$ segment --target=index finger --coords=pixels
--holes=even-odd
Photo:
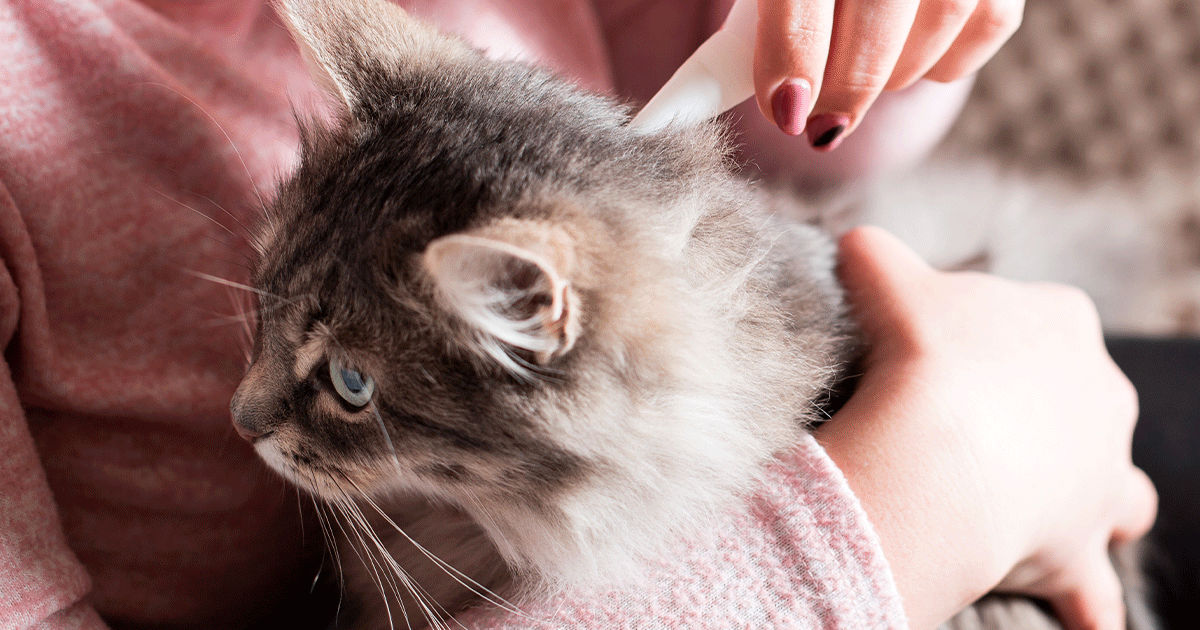
[[[813,103],[814,95],[819,94],[824,76],[833,27],[835,0],[815,0],[802,6],[794,0],[758,0],[758,21],[754,65],[756,100],[762,113],[786,133],[796,136],[802,134]]]

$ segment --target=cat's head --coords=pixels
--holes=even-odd
[[[726,325],[711,316],[724,297],[697,294],[694,275],[735,263],[688,252],[700,209],[728,178],[714,130],[639,136],[627,129],[627,109],[522,65],[488,60],[459,42],[439,35],[387,2],[285,1],[280,8],[317,77],[341,103],[336,125],[307,124],[299,169],[281,187],[272,203],[253,282],[261,297],[252,363],[231,404],[235,423],[269,465],[322,498],[416,492],[487,512],[483,522],[510,561],[529,565],[568,564],[589,544],[628,544],[610,529],[628,521],[628,537],[654,540],[635,523],[690,497],[715,492],[712,477],[726,478],[763,455],[764,446],[730,428],[720,395]]]

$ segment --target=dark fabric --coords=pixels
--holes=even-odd
[[[1114,338],[1108,340],[1109,352],[1138,389],[1142,416],[1134,435],[1133,461],[1152,478],[1160,495],[1159,517],[1150,537],[1151,548],[1148,569],[1156,589],[1155,597],[1166,628],[1195,628],[1200,621],[1200,466],[1200,339],[1156,339]]]

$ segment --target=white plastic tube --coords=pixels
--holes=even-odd
[[[736,0],[721,28],[700,46],[680,67],[660,90],[633,119],[630,126],[642,132],[651,133],[672,124],[683,125],[694,125],[709,119],[739,104],[754,94],[753,69],[754,46],[757,28],[757,0]]]

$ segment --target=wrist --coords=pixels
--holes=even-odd
[[[889,366],[887,379],[865,379],[856,393],[835,418],[816,431],[816,437],[842,472],[877,532],[912,628],[933,628],[993,588],[1013,564],[1000,549],[1006,548],[986,499],[985,482],[963,441],[963,436],[948,410],[911,385],[924,382],[923,371],[913,363],[899,368]]]

